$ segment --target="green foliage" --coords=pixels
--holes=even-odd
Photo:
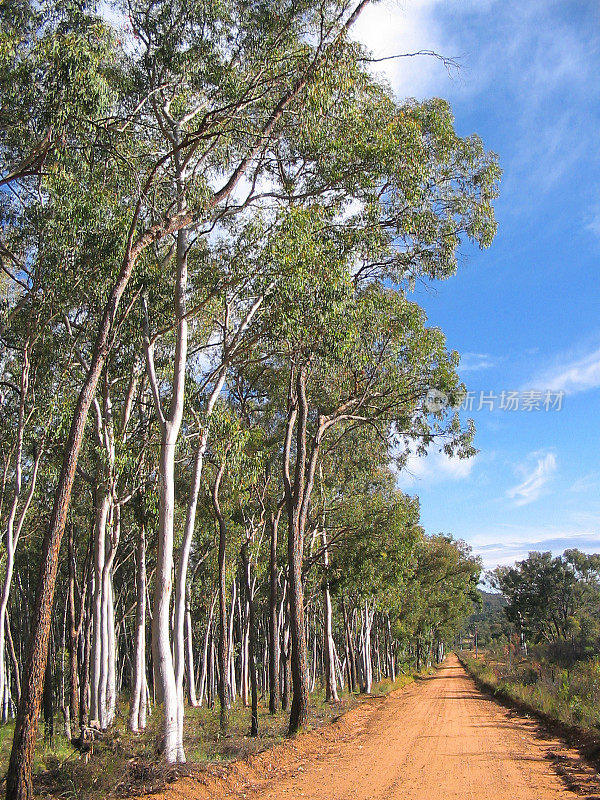
[[[480,649],[487,647],[494,642],[507,641],[510,637],[510,631],[511,625],[505,614],[504,608],[506,604],[506,599],[501,593],[492,593],[479,590],[481,604],[466,621],[463,633],[474,638],[476,633]]]
[[[416,547],[416,560],[413,579],[401,599],[398,620],[401,630],[413,632],[426,642],[434,638],[446,642],[451,641],[477,601],[477,586],[481,571],[481,560],[471,555],[471,548],[462,541],[454,541],[451,537],[440,534],[430,537],[423,537]]]
[[[507,597],[506,616],[523,634],[531,643],[545,642],[560,648],[562,642],[570,642],[568,649],[582,654],[597,649],[600,633],[600,619],[598,615],[598,604],[600,600],[600,557],[596,554],[590,556],[575,549],[566,551],[563,555],[554,557],[548,552],[543,553],[533,552],[524,560],[519,562],[513,567],[499,567],[490,576],[493,583]]]

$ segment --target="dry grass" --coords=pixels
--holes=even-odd
[[[513,701],[530,707],[537,712],[565,725],[575,727],[596,735],[600,730],[600,658],[595,658],[575,663],[568,669],[552,663],[530,658],[515,658],[509,664],[491,654],[477,660],[470,655],[463,654],[462,660],[466,668],[479,680],[496,693]]]
[[[62,721],[58,716],[55,721],[56,734],[52,746],[44,742],[42,724],[34,764],[34,781],[36,797],[87,800],[103,800],[108,797],[141,795],[157,791],[182,774],[192,774],[208,764],[223,763],[242,758],[273,746],[286,737],[288,718],[287,711],[272,716],[264,704],[259,704],[259,736],[250,738],[250,710],[238,702],[231,708],[228,730],[224,735],[220,729],[218,708],[186,708],[184,740],[188,764],[181,767],[166,767],[161,760],[158,748],[160,721],[160,714],[157,710],[149,717],[148,726],[144,734],[134,735],[127,730],[127,703],[121,701],[115,722],[108,732],[92,743],[90,752],[82,754],[74,749],[62,733]],[[343,693],[340,704],[325,704],[323,693],[318,691],[312,698],[308,729],[314,728],[332,721],[360,702],[359,696]],[[10,753],[14,725],[9,723],[0,727],[0,771],[5,774]],[[392,686],[388,680],[374,688],[374,693],[383,694],[411,679],[404,676]]]
[[[182,767],[167,767],[161,760],[158,748],[160,723],[160,714],[157,710],[149,717],[147,730],[141,735],[132,735],[127,728],[127,701],[122,698],[114,725],[91,745],[90,752],[82,754],[74,749],[62,733],[62,720],[57,717],[55,721],[56,734],[51,746],[44,742],[42,724],[34,765],[34,781],[36,796],[45,800],[60,798],[67,800],[104,800],[109,797],[131,797],[159,791],[169,782],[184,774],[193,774],[212,764],[241,759],[271,747],[285,739],[287,733],[288,713],[280,711],[277,715],[271,715],[264,703],[259,704],[259,736],[250,738],[250,709],[237,702],[230,711],[228,730],[224,735],[220,729],[218,708],[186,708],[184,743],[188,763]],[[340,704],[326,704],[323,691],[312,694],[308,729],[313,729],[333,721],[361,702],[361,696],[342,692]],[[6,774],[14,726],[10,723],[0,727],[0,771]],[[407,670],[393,683],[388,679],[374,685],[372,695],[382,696],[411,682],[415,676]]]

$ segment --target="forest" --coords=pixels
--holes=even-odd
[[[9,800],[32,798],[34,760],[42,715],[47,737],[59,726],[76,751],[124,720],[134,735],[158,717],[156,749],[166,763],[185,763],[184,718],[189,709],[206,704],[226,733],[233,708],[247,708],[248,734],[258,735],[259,705],[285,717],[290,735],[306,727],[315,692],[335,704],[342,692],[371,692],[375,682],[439,661],[476,602],[481,565],[466,543],[420,525],[419,501],[396,488],[408,458],[437,448],[451,458],[472,457],[474,425],[457,414],[465,389],[458,374],[459,358],[411,295],[414,286],[450,278],[458,269],[461,247],[488,247],[496,231],[493,207],[500,176],[498,161],[477,136],[458,136],[449,104],[439,99],[400,102],[371,68],[373,58],[350,34],[367,1],[247,2],[243,0],[131,0],[126,4],[8,0],[0,6],[0,410],[0,706],[3,725],[15,727],[5,789]]]

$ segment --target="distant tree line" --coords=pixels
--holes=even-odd
[[[556,660],[570,660],[583,658],[600,653],[600,554],[585,554],[577,549],[570,549],[555,557],[549,552],[531,552],[527,559],[518,562],[512,567],[498,567],[489,576],[491,584],[500,591],[506,600],[504,611],[506,618],[529,644],[545,645],[547,653]]]

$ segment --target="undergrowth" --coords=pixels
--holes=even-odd
[[[494,692],[512,701],[529,706],[534,710],[558,722],[596,734],[600,731],[600,658],[596,657],[575,663],[567,667],[533,657],[518,657],[508,662],[494,654],[483,654],[477,659],[463,652],[461,659],[468,671]]]
[[[192,774],[209,764],[224,763],[249,756],[277,744],[287,737],[288,712],[271,715],[264,704],[259,704],[259,736],[249,736],[249,709],[238,702],[230,709],[228,730],[224,735],[220,729],[218,707],[186,708],[184,742],[188,764],[181,767],[165,767],[158,751],[160,714],[157,710],[149,717],[146,731],[138,736],[127,730],[128,703],[122,699],[118,707],[116,720],[109,730],[93,743],[89,752],[83,754],[73,748],[62,732],[61,719],[57,716],[55,720],[56,734],[51,745],[45,742],[42,725],[34,762],[34,783],[36,796],[45,799],[60,797],[69,800],[103,800],[109,797],[127,797],[160,791],[166,784],[182,774]],[[361,695],[342,693],[340,703],[328,705],[321,690],[312,694],[308,730],[332,721],[361,702]],[[395,682],[385,679],[373,686],[372,696],[383,696],[412,682],[416,676],[408,670],[400,673]],[[3,776],[6,772],[15,724],[9,722],[0,728],[0,769]],[[425,669],[420,675],[434,671]]]

